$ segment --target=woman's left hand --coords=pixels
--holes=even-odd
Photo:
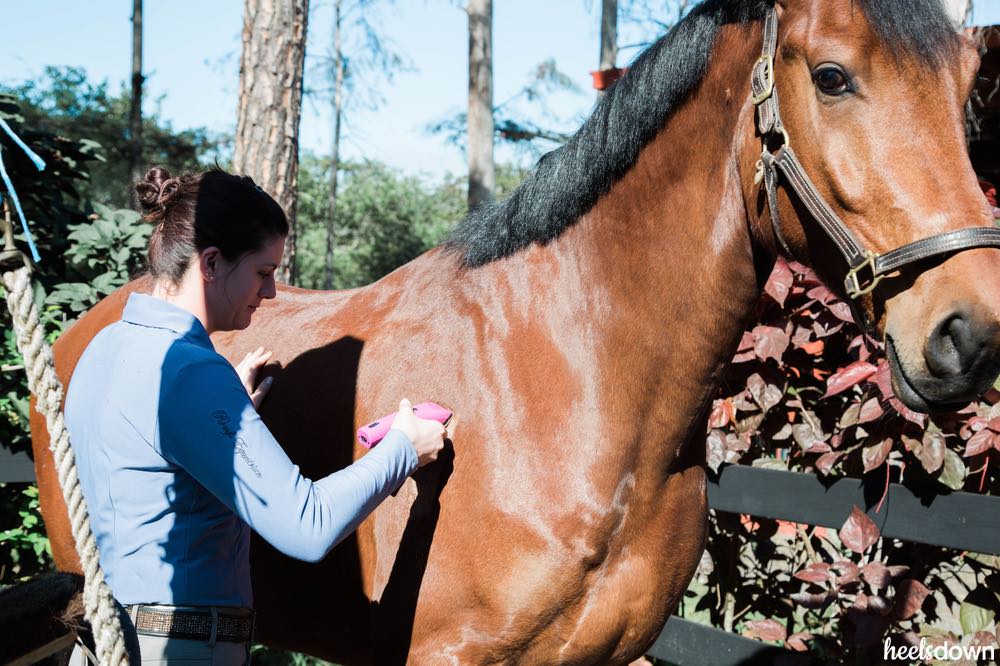
[[[255,351],[248,353],[235,367],[237,372],[253,403],[255,409],[259,409],[273,382],[273,377],[267,377],[255,388],[256,379],[259,369],[268,361],[272,354],[269,350],[265,351],[263,347],[258,347]]]

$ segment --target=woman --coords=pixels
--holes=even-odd
[[[281,262],[288,223],[280,206],[249,179],[217,171],[174,178],[163,168],[153,168],[136,187],[146,220],[156,225],[149,242],[148,263],[154,285],[151,295],[131,294],[120,321],[104,329],[92,341],[78,363],[66,396],[65,415],[104,570],[116,599],[124,605],[137,628],[143,663],[204,658],[209,663],[246,663],[252,622],[249,558],[250,528],[288,556],[317,562],[417,468],[435,459],[443,446],[443,425],[416,418],[405,399],[389,436],[354,464],[315,482],[302,477],[256,413],[271,383],[255,388],[256,373],[270,355],[258,349],[235,368],[214,350],[209,334],[246,328],[263,300],[276,297],[274,274]]]

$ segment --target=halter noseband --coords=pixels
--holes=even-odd
[[[758,129],[762,137],[763,151],[757,164],[756,183],[763,181],[774,233],[783,250],[790,257],[794,257],[780,230],[777,202],[779,171],[804,205],[841,252],[848,265],[844,286],[857,323],[872,338],[874,330],[855,300],[872,291],[884,277],[906,265],[932,257],[982,247],[1000,247],[1000,227],[971,227],[943,233],[910,243],[889,252],[877,254],[864,247],[820,195],[791,148],[789,137],[781,119],[775,82],[774,65],[777,37],[777,10],[772,7],[765,17],[762,55],[754,65],[751,81],[752,98],[757,110]],[[779,148],[771,153],[768,145],[780,143]]]

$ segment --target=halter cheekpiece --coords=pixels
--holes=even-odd
[[[773,6],[765,16],[762,54],[753,67],[751,82],[752,99],[757,109],[758,130],[762,138],[763,148],[757,167],[755,182],[763,182],[774,233],[783,250],[789,257],[793,256],[781,232],[778,218],[777,191],[779,173],[844,256],[848,266],[844,286],[857,322],[869,336],[874,331],[856,302],[859,297],[872,292],[884,277],[906,265],[932,257],[982,247],[1000,247],[1000,227],[970,227],[943,233],[910,243],[880,255],[865,248],[820,195],[791,148],[789,136],[781,120],[775,77],[774,61],[777,39],[777,12]],[[768,146],[779,145],[773,152]]]

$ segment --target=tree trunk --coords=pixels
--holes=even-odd
[[[133,183],[141,179],[143,175],[142,140],[142,113],[141,109],[144,78],[142,74],[142,48],[143,44],[142,15],[143,4],[141,0],[133,0],[133,13],[132,17],[133,35],[132,69],[131,84],[131,103],[129,127],[129,174]],[[136,204],[135,198],[134,187],[129,187],[131,201]]]
[[[288,217],[290,227],[285,256],[279,276],[282,281],[293,285],[296,280],[296,200],[298,157],[298,138],[301,110],[303,70],[308,16],[308,0],[246,0],[243,24],[239,104],[233,163],[234,172],[250,176],[281,205]]]
[[[469,0],[467,7],[469,22],[469,97],[467,146],[469,167],[468,202],[470,210],[493,198],[495,183],[493,149],[494,128],[492,102],[492,0]]]
[[[617,53],[617,18],[618,4],[617,0],[603,0],[602,5],[600,57],[598,70],[605,70],[616,67]]]
[[[343,85],[344,71],[342,51],[341,12],[341,0],[335,0],[334,40],[334,122],[333,143],[331,161],[331,176],[329,202],[329,216],[327,230],[327,239],[324,284],[325,289],[333,289],[334,257],[334,238],[336,218],[337,194],[337,187],[339,168],[339,149],[343,100]]]

